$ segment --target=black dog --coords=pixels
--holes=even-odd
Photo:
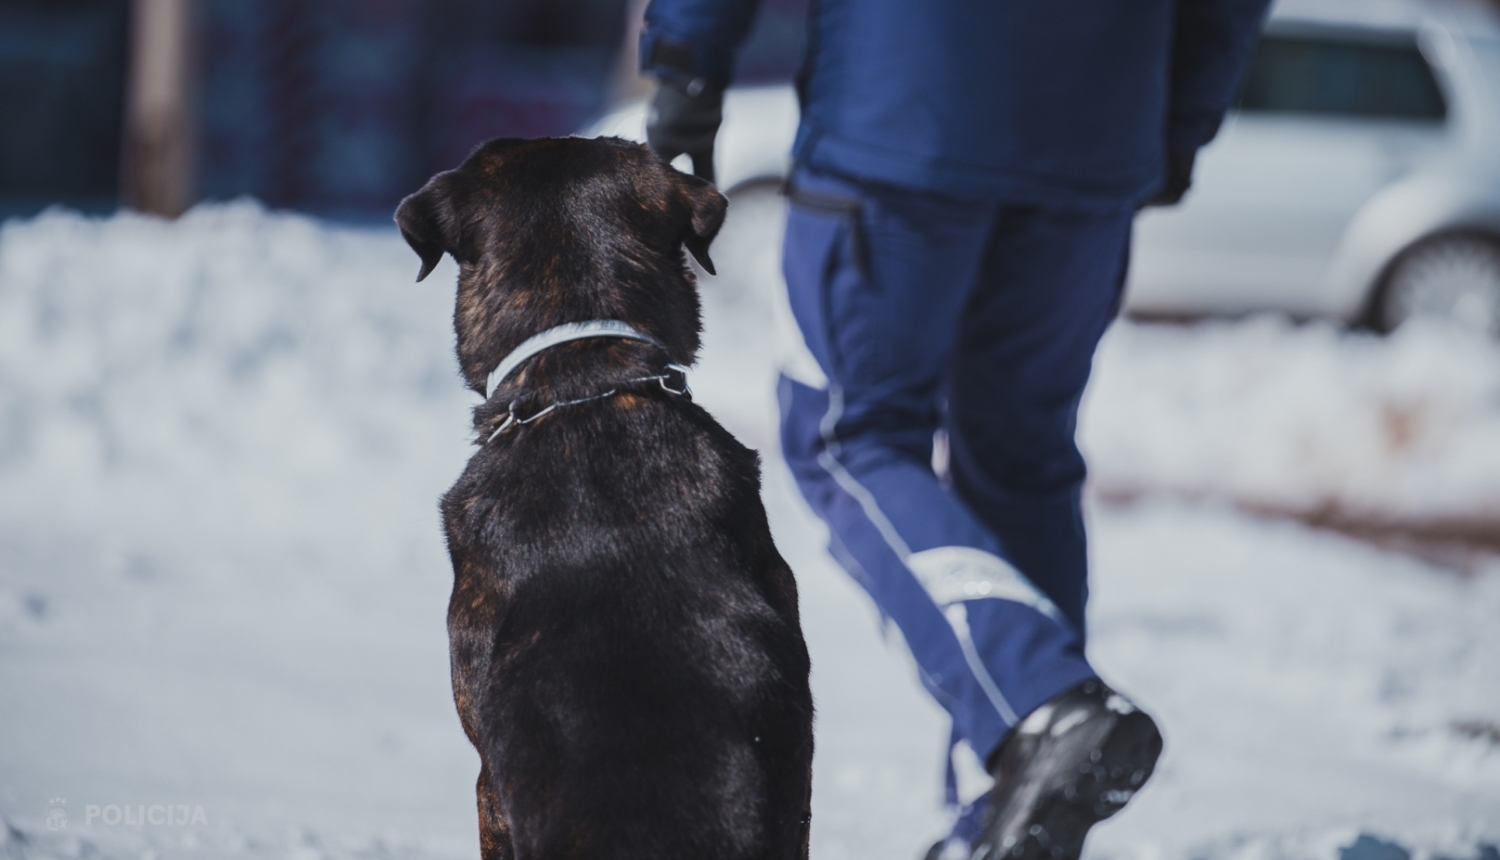
[[[800,631],[795,580],[773,543],[759,493],[759,459],[688,398],[676,365],[690,365],[700,345],[700,304],[683,246],[712,273],[707,248],[722,223],[728,203],[709,183],[673,170],[644,147],[616,139],[498,140],[482,145],[458,169],[440,174],[399,206],[395,221],[422,261],[421,281],[447,252],[460,264],[455,323],[460,366],[468,386],[488,397],[474,412],[480,448],[441,503],[455,579],[448,621],[455,700],[464,729],[482,759],[477,789],[483,858],[501,858],[806,858],[813,745],[808,653]],[[518,354],[514,369],[491,373],[528,338],[600,320],[593,334]]]

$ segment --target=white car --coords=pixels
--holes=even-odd
[[[1300,317],[1324,316],[1388,331],[1414,315],[1440,315],[1500,337],[1500,7],[1475,0],[1284,0],[1276,6],[1258,50],[1239,106],[1230,112],[1217,138],[1199,154],[1192,190],[1179,207],[1146,210],[1138,217],[1125,310],[1141,316],[1188,316],[1274,310]],[[730,195],[784,178],[798,118],[795,92],[784,86],[730,90],[715,156],[717,177]],[[645,104],[636,102],[610,114],[586,132],[644,140]]]

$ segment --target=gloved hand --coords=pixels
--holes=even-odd
[[[1143,207],[1156,206],[1170,206],[1177,205],[1191,186],[1196,152],[1183,153],[1168,152],[1166,175],[1162,184],[1153,195],[1142,204]]]
[[[714,182],[713,153],[715,137],[722,120],[723,87],[700,77],[671,75],[663,77],[652,103],[647,119],[647,140],[650,148],[667,162],[684,153],[692,158],[694,174]]]

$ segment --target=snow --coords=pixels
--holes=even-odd
[[[1250,507],[1371,526],[1400,526],[1417,532],[1448,533],[1497,543],[1500,533],[1500,343],[1454,328],[1417,320],[1387,338],[1341,331],[1327,323],[1299,326],[1267,316],[1245,322],[1180,328],[1131,325],[1114,326],[1100,348],[1094,381],[1081,416],[1081,445],[1089,456],[1095,490],[1120,497],[1147,491],[1232,499]]]
[[[469,454],[468,407],[451,352],[452,262],[415,285],[416,259],[392,230],[353,230],[240,203],[201,207],[173,224],[125,214],[100,221],[57,211],[0,227],[0,817],[0,857],[460,858],[477,856],[472,789],[478,761],[459,729],[449,695],[444,618],[450,578],[435,503]],[[1460,573],[1296,522],[1248,516],[1245,506],[1305,516],[1333,510],[1375,522],[1494,522],[1500,497],[1500,363],[1494,346],[1435,329],[1412,328],[1386,340],[1263,319],[1180,328],[1118,323],[1102,348],[1081,427],[1100,500],[1089,509],[1094,565],[1091,656],[1104,674],[1160,718],[1169,745],[1157,777],[1123,814],[1096,829],[1086,853],[1098,860],[1333,860],[1362,833],[1401,844],[1420,858],[1470,858],[1500,832],[1500,562],[1481,553]],[[708,347],[692,381],[697,398],[767,459],[765,497],[779,545],[799,576],[818,707],[813,850],[816,859],[915,858],[945,827],[939,787],[947,722],[916,684],[897,637],[883,635],[871,604],[823,551],[824,537],[775,455],[768,289],[776,282],[774,197],[744,196],[713,253],[723,277],[704,280]],[[207,825],[107,825],[87,807],[203,806]],[[66,800],[67,827],[46,827],[53,800]]]

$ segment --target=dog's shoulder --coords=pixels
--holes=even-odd
[[[537,530],[585,535],[626,527],[648,512],[654,522],[674,524],[667,536],[686,527],[737,520],[748,504],[759,512],[760,462],[758,453],[744,445],[695,403],[676,397],[626,394],[558,411],[528,425],[510,429],[481,446],[441,503],[451,541],[482,534],[518,537]],[[650,530],[649,522],[641,522],[638,528]]]

